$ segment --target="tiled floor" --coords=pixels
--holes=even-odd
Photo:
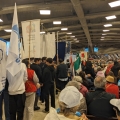
[[[42,106],[40,101],[39,100],[38,105],[40,108],[40,110],[34,112],[34,116],[33,120],[44,120],[44,119],[46,115],[46,113],[44,113],[41,111],[45,109],[43,108],[45,108],[43,104]],[[58,98],[57,100],[58,96],[56,96],[56,108],[58,108]],[[3,120],[5,120],[4,114],[3,116]]]

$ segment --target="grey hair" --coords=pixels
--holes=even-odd
[[[106,81],[105,77],[99,77],[99,76],[95,78],[94,82],[94,86],[97,88],[105,88]]]
[[[72,81],[68,82],[66,86],[73,86],[77,88],[79,91],[81,88],[81,83],[79,83],[76,81]]]
[[[83,81],[81,77],[79,76],[73,76],[75,77],[71,80],[76,81],[82,83],[83,83]]]

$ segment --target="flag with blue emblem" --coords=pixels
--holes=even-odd
[[[8,56],[7,60],[7,64],[6,68],[7,66],[7,71],[13,76],[15,76],[21,69],[21,65],[20,50],[20,43],[19,30],[18,23],[17,10],[16,5],[15,3],[14,13],[12,26],[12,30],[10,40],[10,44]]]

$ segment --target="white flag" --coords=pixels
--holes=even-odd
[[[16,5],[15,3],[14,13],[12,27],[12,29],[10,41],[10,46],[8,56],[7,62],[7,66],[5,67],[7,67],[7,71],[13,76],[14,76],[21,70],[21,66],[20,51],[20,47],[19,32],[18,22],[17,11]]]

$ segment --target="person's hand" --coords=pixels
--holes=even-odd
[[[38,82],[36,85],[36,86],[38,90],[41,86]]]
[[[91,75],[89,74],[87,74],[87,77],[91,77]]]
[[[80,120],[88,120],[88,119],[84,113],[83,113],[81,117],[80,116]]]

